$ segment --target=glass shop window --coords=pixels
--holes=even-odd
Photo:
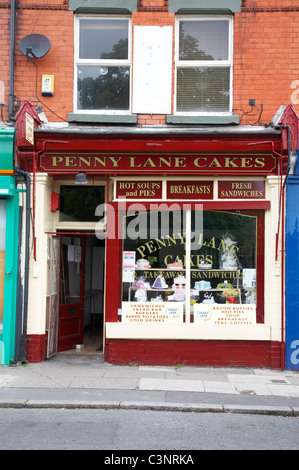
[[[192,244],[190,260],[191,268],[191,285],[190,300],[193,307],[194,318],[204,318],[204,312],[207,305],[223,304],[244,306],[257,304],[256,292],[257,270],[257,217],[236,213],[208,211],[203,212],[203,233],[197,233],[194,225],[194,210],[191,217],[192,231],[196,235]],[[237,308],[231,310],[236,312],[234,317],[239,320]],[[201,304],[200,308],[195,305]]]
[[[259,278],[257,261],[258,255],[258,243],[262,243],[263,234],[258,232],[259,217],[257,213],[248,213],[213,211],[203,211],[200,225],[197,211],[166,211],[157,212],[153,217],[151,212],[123,217],[124,234],[122,258],[122,321],[131,322],[191,322],[203,324],[236,325],[242,326],[257,323],[257,285]],[[156,310],[160,312],[161,319],[155,314]],[[261,292],[263,287],[259,286]]]
[[[68,222],[89,222],[98,221],[99,217],[94,214],[97,206],[105,202],[105,186],[86,186],[60,185],[60,204],[59,221]]]

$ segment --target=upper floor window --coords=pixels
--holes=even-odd
[[[131,56],[131,44],[130,31],[131,19],[126,17],[77,17],[76,54],[75,111],[81,111],[108,113],[130,113]]]
[[[176,30],[176,114],[217,114],[230,113],[232,109],[232,27],[232,19],[228,17],[195,17],[182,17],[177,19]]]

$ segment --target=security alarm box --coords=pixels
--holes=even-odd
[[[42,75],[42,96],[54,96],[54,75]]]

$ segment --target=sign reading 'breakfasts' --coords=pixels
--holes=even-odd
[[[48,152],[41,155],[38,160],[37,164],[39,171],[44,171],[51,173],[78,171],[87,172],[97,172],[114,174],[117,173],[128,174],[144,172],[142,173],[159,173],[163,172],[169,174],[179,173],[188,174],[200,174],[204,173],[209,174],[222,173],[226,174],[243,173],[265,174],[274,172],[276,168],[276,158],[271,154],[202,154],[198,153],[194,154],[136,154],[86,153],[52,153]]]

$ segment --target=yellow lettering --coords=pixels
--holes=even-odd
[[[74,162],[75,158],[76,157],[72,157],[66,156],[65,159],[65,166],[75,166],[76,164],[76,162]]]
[[[238,165],[233,161],[237,159],[235,158],[226,157],[225,160],[225,167],[238,167]]]
[[[135,163],[135,157],[129,157],[130,163],[130,167],[141,167],[141,163],[137,165]]]
[[[242,158],[241,159],[241,167],[252,167],[253,165],[253,161],[252,163],[253,158],[251,157],[244,157]]]
[[[265,165],[265,158],[263,157],[257,157],[255,160],[255,166],[258,167],[264,167]]]
[[[174,166],[177,167],[186,167],[186,158],[184,157],[176,157],[174,158],[175,162]]]
[[[154,246],[152,241],[149,241],[144,244],[147,246],[149,253],[152,253],[156,251],[158,249],[154,247],[156,246]]]
[[[221,167],[221,165],[217,158],[214,158],[209,165],[209,167],[215,166],[217,167]]]
[[[53,167],[58,165],[59,162],[60,164],[63,160],[63,158],[58,156],[56,157],[57,156],[52,156],[52,165]]]
[[[82,166],[82,161],[85,165],[90,166],[91,162],[90,161],[90,156],[89,158],[89,159],[88,159],[84,157],[78,157],[79,161],[79,165],[77,166]]]
[[[105,167],[106,165],[106,157],[102,157],[104,158],[102,159],[99,157],[94,157],[94,161]]]
[[[172,157],[169,157],[168,160],[166,158],[162,157],[160,157],[159,160],[160,164],[159,162],[159,165],[161,168],[163,162],[166,166],[171,167],[171,163]]]
[[[199,157],[194,160],[194,165],[197,167],[202,167],[206,166],[207,161],[207,157]],[[204,164],[202,165],[199,164],[199,162],[201,159],[204,160]]]
[[[120,161],[122,157],[114,158],[116,157],[109,157],[112,162],[113,166],[113,167],[117,167],[118,166],[118,162]]]
[[[154,167],[156,166],[152,159],[152,158],[149,157],[144,164],[143,167],[150,166],[150,167]]]

